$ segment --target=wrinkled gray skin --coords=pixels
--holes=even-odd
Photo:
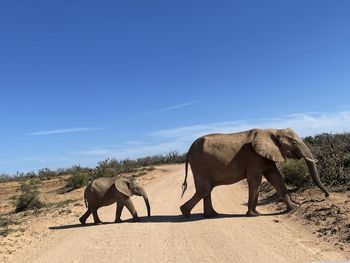
[[[287,207],[287,211],[299,207],[291,201],[281,175],[275,164],[282,162],[287,158],[304,159],[309,169],[310,176],[318,187],[324,192],[326,197],[330,194],[320,181],[315,163],[314,157],[309,149],[298,135],[291,129],[253,129],[244,132],[228,134],[212,134],[206,135],[194,141],[187,154],[186,165],[186,173],[185,180],[183,184],[183,195],[187,187],[187,177],[188,163],[190,164],[193,174],[196,191],[193,197],[180,207],[181,212],[185,217],[189,217],[191,211],[196,204],[202,199],[204,200],[204,217],[213,217],[219,215],[213,208],[211,198],[211,192],[215,186],[222,185],[233,184],[246,178],[248,183],[248,192],[249,192],[247,216],[256,216],[260,215],[256,209],[259,190],[263,174],[274,187]]]
[[[138,222],[139,218],[134,206],[130,198],[133,195],[143,196],[145,203],[147,208],[148,216],[150,216],[150,207],[147,195],[143,187],[133,180],[128,178],[98,178],[89,183],[85,191],[84,195],[85,203],[88,209],[87,211],[79,220],[81,224],[85,225],[87,219],[91,214],[93,215],[94,223],[98,224],[102,223],[98,216],[97,211],[100,207],[110,205],[117,202],[116,214],[115,223],[122,222],[120,218],[124,205],[128,209],[133,217],[133,221]]]

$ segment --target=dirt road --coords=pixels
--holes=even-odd
[[[142,223],[102,224],[104,225],[80,227],[74,217],[70,225],[52,226],[52,234],[37,246],[14,257],[11,262],[141,262],[312,262],[344,260],[344,257],[328,244],[323,243],[302,227],[292,223],[286,215],[269,215],[253,218],[243,216],[246,211],[247,190],[244,183],[227,186],[217,187],[213,193],[213,204],[216,210],[223,214],[219,218],[211,219],[203,219],[201,215],[202,211],[202,203],[198,204],[193,211],[191,219],[187,220],[180,216],[179,205],[192,196],[194,189],[192,175],[188,179],[188,189],[183,199],[180,199],[181,185],[184,178],[184,165],[169,166],[169,173],[153,180],[145,186],[151,202],[153,218],[142,218]],[[103,222],[110,222],[114,220],[115,206],[110,206],[100,210],[100,216]],[[134,202],[141,217],[147,213],[142,199],[135,197]],[[123,210],[123,219],[131,218],[128,210]],[[272,214],[266,207],[261,207],[260,212]]]

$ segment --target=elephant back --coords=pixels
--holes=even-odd
[[[200,152],[205,156],[219,160],[221,162],[228,164],[234,158],[244,145],[250,142],[252,130],[243,132],[227,134],[211,134],[201,137],[201,146],[194,149],[191,149],[191,153],[196,155]]]
[[[110,188],[110,187],[114,185],[115,179],[116,178],[110,178],[100,177],[102,178],[98,178],[92,181],[91,186],[91,190],[93,193],[95,195],[101,198],[103,197]]]

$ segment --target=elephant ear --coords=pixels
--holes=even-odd
[[[282,162],[285,160],[281,151],[278,145],[278,139],[275,132],[272,130],[257,130],[255,136],[255,137],[252,142],[252,145],[255,151],[261,156],[270,160],[277,162]]]
[[[133,195],[131,191],[129,186],[130,182],[126,179],[124,178],[118,178],[115,182],[115,186],[118,191],[129,197]]]

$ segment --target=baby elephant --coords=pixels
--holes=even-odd
[[[132,179],[126,178],[118,178],[100,178],[96,179],[89,183],[89,184],[85,190],[84,196],[85,204],[88,209],[86,212],[79,220],[81,224],[85,225],[87,219],[92,212],[95,224],[100,224],[102,223],[98,216],[97,211],[100,207],[110,205],[117,202],[116,216],[115,221],[116,223],[121,222],[120,216],[125,205],[133,217],[133,222],[138,222],[139,218],[130,197],[134,194],[139,196],[143,196],[145,203],[147,208],[148,216],[150,216],[150,206],[147,195],[143,187],[142,187],[136,182]]]

